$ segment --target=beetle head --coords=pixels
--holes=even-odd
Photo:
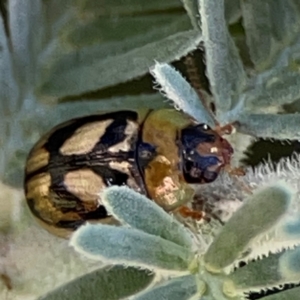
[[[180,150],[183,174],[187,183],[206,183],[214,181],[217,177],[219,172],[224,166],[229,164],[233,153],[233,149],[227,140],[225,140],[222,136],[205,124],[200,124],[196,125],[192,125],[185,128],[181,131],[181,145]]]

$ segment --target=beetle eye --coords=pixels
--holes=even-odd
[[[202,124],[202,129],[206,131],[207,130],[209,129],[209,126],[206,124]]]

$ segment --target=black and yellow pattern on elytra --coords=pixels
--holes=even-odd
[[[39,142],[30,152],[27,163],[25,182],[25,186],[27,202],[34,216],[43,222],[46,227],[56,231],[60,229],[74,230],[87,220],[96,220],[108,217],[106,210],[99,202],[99,192],[105,187],[112,185],[127,185],[137,191],[146,194],[146,190],[136,160],[140,121],[138,113],[133,111],[121,111],[100,115],[94,115],[73,120],[56,127]]]
[[[127,110],[89,116],[76,119],[66,122],[56,127],[38,141],[28,156],[25,174],[25,189],[26,197],[29,208],[40,224],[52,233],[66,238],[74,230],[87,221],[96,222],[115,222],[102,204],[100,192],[105,188],[112,185],[125,185],[147,196],[167,211],[171,211],[179,207],[193,196],[193,191],[189,183],[207,183],[214,180],[223,166],[228,163],[232,154],[232,147],[217,132],[211,129],[205,124],[199,123],[189,116],[173,109],[164,109],[155,111],[147,110],[131,111]]]

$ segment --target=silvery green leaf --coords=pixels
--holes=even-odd
[[[158,88],[163,95],[170,100],[174,102],[174,106],[179,109],[183,111],[197,120],[202,123],[206,123],[214,128],[215,124],[214,119],[212,115],[205,107],[195,91],[185,79],[181,75],[181,74],[168,64],[162,63],[156,63],[154,67],[151,69],[151,73],[154,77],[156,82],[160,87]]]
[[[64,300],[87,300],[104,299],[117,300],[134,294],[139,292],[148,286],[153,280],[154,276],[155,275],[146,270],[141,270],[130,267],[116,266],[111,267],[111,266],[91,272],[75,279],[59,287],[43,296],[38,298],[38,300],[57,300],[55,299]]]
[[[100,6],[98,0],[78,0],[76,1],[78,9],[82,14],[86,14],[87,16],[91,16],[95,15],[100,16],[114,15],[119,16],[131,14],[145,13],[149,12],[175,9],[176,8],[181,7],[180,1],[176,0],[163,0],[165,1],[156,0],[145,2],[146,1],[141,2],[140,0],[126,0],[102,1]]]
[[[174,21],[184,17],[188,26],[188,19],[183,10],[179,11],[181,6],[180,1],[170,0],[158,3],[153,1],[141,5],[140,1],[121,1],[117,0],[112,2],[108,1],[79,1],[65,0],[63,6],[58,0],[48,0],[45,6],[46,29],[45,30],[46,40],[56,44],[62,43],[70,50],[71,48],[76,50],[84,45],[89,45],[96,42],[100,48],[104,44],[113,40],[121,41],[119,48],[124,49],[122,43],[131,36],[137,35],[141,32],[151,38],[150,32],[154,32],[155,26],[161,28],[172,23],[174,29]],[[180,30],[189,29],[192,27],[181,27],[171,33],[176,33]],[[138,46],[131,41],[132,49]],[[153,13],[157,8],[160,14]],[[146,38],[144,44],[151,42]],[[115,53],[115,49],[112,49],[110,53]],[[59,54],[64,53],[60,48]],[[156,34],[152,34],[154,39]],[[176,14],[173,13],[176,8]],[[158,22],[156,25],[155,18]]]
[[[244,88],[247,80],[243,65],[236,47],[228,31],[224,14],[224,1],[216,0],[212,0],[208,1],[204,0],[199,0],[200,5],[201,25],[205,50],[207,65],[207,74],[210,81],[211,89],[215,99],[218,119],[222,124],[222,114],[233,108],[239,100],[238,96]]]
[[[63,6],[61,0],[43,0],[43,17],[44,21],[42,41],[42,49],[46,47],[51,41],[56,39],[59,34],[66,24],[70,24],[74,17],[75,12],[74,5],[74,0],[64,0]],[[76,27],[78,24],[78,17],[76,21]]]
[[[146,45],[147,44],[161,40],[180,31],[191,29],[191,26],[187,16],[182,13],[161,15],[157,16],[152,14],[131,17],[125,16],[116,18],[114,14],[92,20],[89,18],[78,21],[78,16],[69,8],[69,16],[64,17],[65,21],[59,22],[63,24],[60,29],[56,38],[51,41],[43,52],[39,57],[40,73],[40,81],[38,87],[54,75],[55,78],[55,72],[62,72],[69,69],[71,64],[77,68],[81,66],[92,65],[97,61],[100,62],[108,58],[116,58],[120,55]],[[135,62],[134,58],[128,62],[132,69]],[[105,9],[109,8],[111,4],[106,4]],[[122,74],[126,77],[126,73]],[[78,79],[80,82],[80,75]]]
[[[300,14],[300,2],[297,0],[293,0],[293,3]]]
[[[20,105],[18,97],[18,88],[15,81],[13,73],[13,68],[12,59],[8,43],[8,39],[6,35],[3,20],[0,14],[0,106],[1,120],[4,116],[11,115]],[[0,147],[2,148],[6,140],[4,128],[1,128],[0,131],[1,132],[0,137]]]
[[[15,65],[15,72],[20,87],[26,93],[35,83],[36,58],[40,49],[40,45],[42,36],[43,26],[42,1],[38,0],[30,0],[26,1],[18,0],[8,0],[9,22],[13,57]]]
[[[288,282],[299,282],[300,274],[300,248],[299,246],[291,250],[288,250],[282,254],[279,260],[279,269],[281,276],[285,278],[287,283]]]
[[[299,11],[295,8],[297,7],[294,0],[280,0],[275,3],[270,1],[271,5],[270,15],[272,19],[272,25],[273,29],[274,37],[277,41],[290,43],[293,42],[295,37],[297,38],[299,34],[300,22],[299,18],[300,16]],[[283,46],[287,44],[282,44],[281,46],[284,50]],[[280,18],[281,22],[278,22],[278,18]]]
[[[259,291],[262,287],[267,288],[278,287],[286,283],[298,283],[300,276],[300,268],[299,264],[300,258],[300,252],[299,247],[293,250],[288,250],[284,252],[275,254],[271,254],[263,259],[248,263],[246,266],[237,269],[227,277],[232,280],[235,286],[238,290],[251,291]]]
[[[178,59],[192,50],[195,49],[200,41],[199,32],[191,30],[177,33],[161,40],[153,42],[121,54],[114,56],[113,55],[97,60],[92,60],[91,54],[87,51],[79,52],[74,55],[64,57],[58,60],[51,68],[47,70],[47,76],[42,76],[45,80],[38,89],[41,93],[54,96],[60,96],[75,95],[102,88],[126,81],[147,73],[154,60],[163,61],[172,61]]]
[[[279,293],[264,297],[264,300],[297,300],[299,299],[300,287],[296,287],[298,288],[294,288],[287,290],[279,292]]]
[[[299,139],[300,135],[299,129],[300,119],[300,114],[240,114],[237,119],[237,130],[242,133],[243,133],[257,137],[281,139],[285,140],[290,139]]]
[[[190,235],[186,228],[170,215],[163,210],[163,209],[146,197],[126,187],[118,187],[116,186],[105,189],[101,197],[103,203],[109,212],[121,222],[129,225],[132,227],[167,240],[184,247],[188,248],[192,248],[192,240]]]
[[[258,71],[262,71],[270,67],[279,54],[279,51],[284,50],[285,47],[291,43],[299,31],[300,25],[299,11],[297,10],[293,0],[280,0],[276,1],[268,0],[264,1],[256,0],[246,0],[241,2],[243,18],[247,42],[252,61]]]
[[[52,69],[57,67],[63,63],[66,68],[70,64],[91,64],[98,60],[100,61],[107,57],[120,55],[150,43],[158,41],[178,32],[191,27],[188,19],[186,15],[178,17],[176,14],[176,17],[172,16],[171,19],[163,20],[159,29],[149,25],[147,30],[141,33],[134,28],[140,25],[139,20],[146,23],[154,17],[156,22],[158,18],[151,16],[145,17],[142,19],[123,18],[115,20],[113,17],[109,18],[101,19],[102,27],[98,29],[103,31],[99,36],[96,44],[78,49],[77,42],[79,41],[70,39],[71,32],[79,30],[83,25],[78,23],[77,18],[73,16],[60,31],[59,37],[51,42],[39,58],[42,74],[42,76],[47,78],[51,75]],[[131,22],[131,30],[124,30],[123,27],[127,25],[127,21]],[[112,30],[114,34],[110,34]],[[167,22],[171,20],[173,22]]]
[[[284,184],[280,182],[275,185],[256,191],[253,195],[248,198],[242,206],[231,218],[224,226],[220,234],[216,237],[204,256],[205,264],[208,269],[214,272],[231,265],[236,260],[241,259],[248,255],[248,248],[253,240],[259,236],[264,234],[274,226],[284,215],[288,209],[293,195],[291,190]]]
[[[227,23],[232,24],[237,22],[241,17],[241,8],[240,1],[232,0],[225,0],[225,18],[227,22]]]
[[[275,45],[275,41],[274,37],[272,33],[273,29],[271,19],[270,11],[271,1],[247,0],[241,2],[242,13],[243,17],[243,24],[245,28],[247,43],[252,61],[255,65],[257,70],[263,70],[267,68],[270,64],[269,60],[273,56],[276,49]]]
[[[300,244],[300,216],[297,210],[292,212],[294,213],[290,213],[285,219],[287,219],[285,221],[282,225],[281,223],[278,229],[280,228],[280,234],[278,231],[277,234],[278,237],[282,236],[282,240],[284,241],[285,239],[285,244],[288,244],[289,241],[294,241],[294,245],[296,244]]]
[[[199,10],[199,1],[197,0],[181,0],[191,20],[192,25],[195,29],[198,28],[201,30],[201,20]],[[235,0],[225,0],[225,18],[228,24],[236,23],[241,16],[241,13],[240,2]]]
[[[163,270],[177,273],[181,271],[187,271],[191,253],[185,248],[169,241],[163,239],[159,237],[148,234],[136,229],[124,227],[117,227],[110,225],[94,225],[88,224],[79,228],[72,236],[70,243],[78,252],[90,258],[112,264],[121,264],[127,266],[134,266],[151,270]]]
[[[200,21],[200,16],[199,12],[198,1],[196,0],[181,0],[190,18],[192,24],[195,29],[197,29],[201,30]]]
[[[287,67],[279,69],[267,76],[262,77],[258,75],[257,82],[254,89],[249,90],[246,94],[246,98],[249,98],[245,102],[246,108],[253,112],[256,110],[258,112],[265,108],[279,107],[293,102],[299,98],[300,73],[295,71],[290,70],[290,67],[286,68]]]
[[[181,13],[175,14],[155,14],[136,16],[125,16],[116,19],[115,15],[92,19],[82,20],[78,23],[78,16],[74,15],[72,20],[69,20],[59,33],[59,39],[66,47],[77,50],[82,47],[97,44],[98,48],[103,48],[108,42],[113,48],[109,49],[106,55],[115,55],[158,40],[179,32],[180,31],[191,29],[187,16]],[[117,43],[119,46],[114,45],[113,42]]]
[[[188,300],[192,297],[197,294],[197,286],[195,276],[191,275],[186,275],[188,276],[184,276],[177,278],[171,279],[164,283],[145,292],[140,295],[133,298],[135,300],[146,300],[161,299],[184,300]]]

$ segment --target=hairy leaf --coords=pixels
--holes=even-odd
[[[115,187],[117,186],[105,189],[101,197],[103,203],[109,212],[121,222],[129,225],[134,228],[141,230],[152,235],[158,236],[162,238],[184,247],[191,248],[192,244],[192,239],[186,228],[175,219],[164,211],[163,209],[149,199],[127,187]]]
[[[197,293],[197,286],[195,276],[189,275],[173,279],[172,279],[158,286],[153,288],[150,290],[143,293],[139,296],[135,297],[134,300],[146,300],[161,299],[184,300],[188,300]]]
[[[298,287],[299,288],[295,288],[288,290],[279,292],[279,293],[265,297],[264,296],[264,300],[298,300],[299,298],[300,288]]]
[[[187,271],[190,257],[189,251],[181,246],[156,236],[151,235],[135,229],[123,227],[117,227],[110,225],[94,225],[88,224],[78,229],[73,236],[70,242],[74,249],[90,258],[103,261],[108,263],[119,264],[130,266],[135,266],[152,270],[166,270],[170,272]]]
[[[225,16],[227,23],[231,24],[237,22],[241,16],[241,8],[240,1],[232,0],[225,0]]]
[[[208,1],[204,0],[199,0],[200,7],[202,31],[206,56],[207,66],[207,73],[216,104],[217,115],[222,123],[222,113],[226,112],[235,106],[238,100],[238,96],[244,88],[247,78],[237,49],[233,41],[228,32],[224,14],[224,1],[216,0],[212,0]]]
[[[11,54],[9,48],[9,41],[6,35],[4,25],[4,21],[0,14],[0,111],[0,115],[3,120],[4,116],[11,115],[20,105],[18,97],[18,87],[15,81],[13,71],[13,66]],[[0,147],[2,148],[6,139],[5,134],[5,126],[1,126],[0,131]]]
[[[293,102],[299,98],[300,73],[297,71],[292,71],[290,66],[285,68],[276,69],[268,74],[268,76],[258,76],[256,80],[255,89],[251,89],[246,93],[245,97],[248,98],[245,102],[246,107],[244,108],[254,113],[256,110],[259,114],[263,109],[268,108],[266,109],[278,108],[283,105],[285,105]]]
[[[296,8],[295,4],[293,0],[279,0],[275,1],[269,0],[262,1],[258,0],[246,0],[241,2],[244,26],[250,54],[257,70],[262,71],[270,67],[277,57],[280,51],[284,50],[285,47],[290,44],[298,33],[300,26],[299,12]]]
[[[282,115],[274,114],[241,114],[237,119],[237,128],[239,132],[243,133],[257,137],[270,138],[281,139],[285,140],[290,139],[299,139],[300,135],[299,128],[300,118],[300,114],[286,114]]]
[[[276,254],[272,254],[260,260],[248,263],[247,265],[243,267],[238,269],[228,276],[228,280],[232,280],[235,286],[238,290],[249,291],[259,291],[262,287],[266,288],[270,288],[277,287],[286,283],[298,283],[300,274],[299,261],[299,247],[294,250],[288,250],[285,252]]]
[[[41,297],[37,300],[57,300],[55,299],[64,300],[88,300],[103,299],[117,300],[139,292],[148,286],[153,280],[154,276],[155,275],[146,270],[140,270],[130,267],[125,267],[116,265],[116,266],[103,268],[84,275],[69,282],[63,285]]]
[[[132,79],[136,77],[147,73],[155,60],[162,61],[170,61],[178,59],[192,50],[195,49],[200,41],[200,37],[198,31],[185,31],[170,36],[166,38],[140,47],[116,56],[103,57],[101,60],[91,61],[90,54],[86,52],[81,55],[80,52],[76,55],[71,57],[66,57],[56,62],[49,73],[49,76],[39,89],[41,93],[56,96],[65,96],[70,94],[74,95],[79,94],[109,86]]]
[[[119,54],[167,37],[178,32],[191,29],[187,16],[181,13],[176,14],[168,14],[133,16],[125,16],[117,18],[113,15],[111,16],[101,17],[94,20],[89,19],[78,22],[76,14],[61,30],[59,36],[60,42],[68,48],[77,50],[82,47],[96,44],[99,50],[108,44],[112,48],[105,54],[108,56]]]
[[[181,3],[177,0],[163,0],[165,1],[155,0],[146,2],[142,2],[139,0],[114,0],[113,2],[109,0],[102,0],[100,6],[98,0],[77,0],[76,2],[79,11],[83,14],[89,17],[94,15],[101,16],[106,16],[110,14],[117,16],[127,15],[131,14],[148,13],[159,12],[164,10],[167,11],[172,9],[181,8]]]
[[[36,58],[40,49],[40,45],[43,31],[43,26],[42,1],[28,0],[29,1],[12,0],[8,1],[9,5],[8,9],[10,17],[9,18],[9,22],[14,61],[16,69],[15,70],[20,88],[24,93],[29,92],[35,83],[36,69]]]
[[[182,0],[182,2],[186,10],[186,11],[190,18],[192,24],[195,29],[197,29],[201,30],[200,21],[200,16],[198,4],[198,1],[194,0]]]
[[[232,264],[235,260],[240,259],[249,254],[247,248],[256,237],[265,233],[273,227],[284,215],[287,211],[292,196],[292,192],[283,183],[279,183],[275,186],[271,186],[255,192],[253,196],[249,197],[243,205],[231,218],[224,226],[220,234],[216,237],[204,256],[206,267],[213,272],[217,272],[226,267]]]
[[[156,83],[160,85],[159,90],[165,97],[174,102],[175,107],[183,111],[193,117],[197,120],[202,123],[206,123],[214,128],[215,124],[215,121],[212,115],[203,104],[195,91],[189,84],[180,74],[180,73],[173,68],[167,64],[160,63],[156,63],[154,67],[151,70],[151,74],[155,77]]]

